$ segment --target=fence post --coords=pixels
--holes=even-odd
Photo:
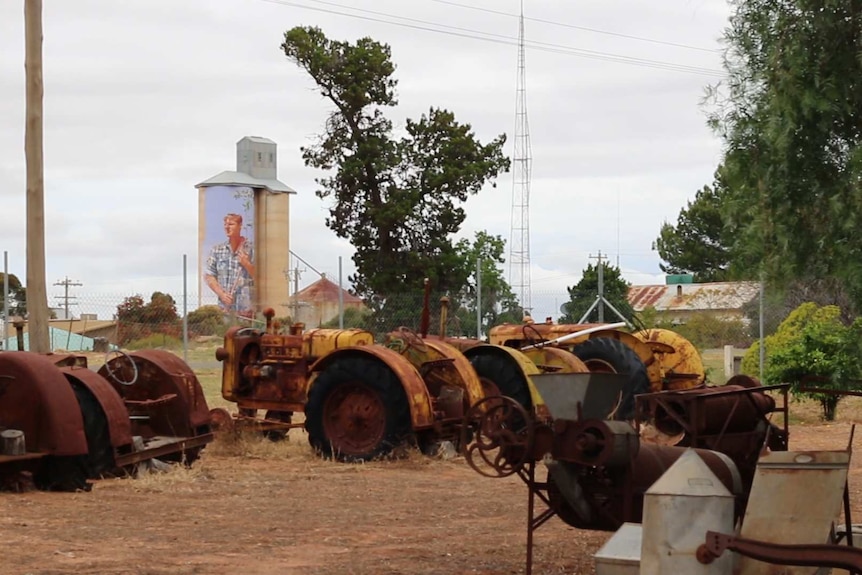
[[[764,312],[764,285],[763,274],[761,273],[759,292],[759,378],[762,383],[764,382],[765,356],[765,343]]]
[[[724,369],[725,381],[726,381],[735,375],[734,370],[734,345],[725,345],[723,349],[724,351]]]
[[[9,322],[9,308],[8,304],[9,298],[8,260],[8,252],[4,250],[4,279],[3,292],[4,296],[3,313],[4,322],[3,325],[3,343],[2,348],[6,349],[7,344],[9,337],[9,332],[8,328]]]
[[[339,314],[339,329],[344,329],[344,304],[343,295],[342,260],[342,256],[338,256],[338,280],[339,290],[338,294]]]
[[[481,290],[482,286],[481,279],[481,260],[480,256],[477,260],[476,277],[477,277],[476,286],[476,307],[477,311],[476,315],[477,321],[477,339],[481,340],[482,336],[482,322],[481,299]]]
[[[186,363],[188,363],[188,321],[187,314],[188,316],[187,305],[188,298],[187,289],[187,255],[183,253],[183,320],[182,318],[183,326],[183,358]]]

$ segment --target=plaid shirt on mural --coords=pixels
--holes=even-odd
[[[233,305],[229,308],[219,301],[220,308],[241,311],[251,309],[251,291],[252,279],[246,270],[241,266],[237,252],[232,251],[228,242],[224,242],[213,247],[207,260],[206,273],[215,277],[221,287],[234,298]],[[254,261],[254,250],[252,244],[246,240],[240,248],[248,254],[249,260]]]

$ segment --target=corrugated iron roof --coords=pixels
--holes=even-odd
[[[286,193],[295,194],[297,192],[285,184],[276,179],[264,179],[256,178],[246,173],[234,171],[224,171],[196,185],[196,187],[208,187],[220,185],[236,185],[247,186],[255,188],[263,188],[273,192]]]
[[[642,311],[650,306],[659,311],[690,311],[724,309],[738,309],[758,296],[759,282],[742,282],[718,282],[666,285],[653,285],[631,286],[628,292],[628,300],[635,311]]]
[[[323,277],[296,293],[293,297],[298,300],[313,302],[337,302],[339,299],[339,286],[327,278]],[[343,300],[345,304],[349,303],[353,304],[360,303],[364,303],[362,299],[350,293],[346,290],[341,290],[343,293]]]

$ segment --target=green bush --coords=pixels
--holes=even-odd
[[[811,397],[821,404],[823,418],[828,421],[834,420],[838,403],[843,396],[830,394],[804,392],[800,390],[807,377],[818,378],[810,384],[815,387],[842,390],[854,389],[862,373],[862,320],[858,319],[848,326],[842,321],[840,308],[830,305],[819,307],[810,301],[798,307],[781,323],[774,334],[765,339],[766,363],[764,367],[764,383],[771,385],[788,382],[796,395]],[[754,358],[759,355],[759,346],[752,346],[743,361],[743,369],[748,370],[757,365]]]
[[[727,344],[742,348],[748,347],[752,342],[746,324],[740,319],[722,319],[708,313],[696,313],[691,316],[687,322],[670,328],[689,340],[698,350],[720,348]]]
[[[218,306],[212,305],[205,305],[189,313],[187,318],[189,334],[194,335],[212,335],[223,336],[228,326],[222,311]]]

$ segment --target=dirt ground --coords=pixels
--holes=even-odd
[[[461,458],[445,461],[413,454],[402,460],[349,465],[320,460],[313,455],[301,430],[292,430],[290,441],[276,444],[250,436],[234,442],[219,441],[209,446],[193,467],[134,479],[109,479],[96,481],[91,492],[67,493],[0,493],[0,573],[5,575],[116,574],[155,575],[242,573],[247,575],[424,574],[511,574],[524,573],[527,490],[519,478],[490,479],[477,475]],[[536,532],[534,574],[594,574],[593,555],[612,534],[575,530],[554,517]],[[850,423],[791,426],[791,449],[844,449],[850,433]],[[862,461],[855,459],[850,478],[853,512],[861,518],[862,508]]]

